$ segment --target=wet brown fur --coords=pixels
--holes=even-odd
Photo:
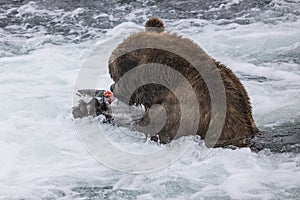
[[[148,21],[146,22],[145,26],[145,30],[148,31],[163,32],[165,28],[164,24],[161,19],[154,17],[150,17]]]
[[[113,51],[109,61],[109,72],[113,80],[117,83],[122,76],[131,69],[140,65],[150,63],[158,63],[164,65],[169,66],[178,71],[187,79],[195,91],[198,99],[201,111],[199,124],[197,133],[201,138],[205,138],[211,119],[211,102],[208,89],[203,79],[196,69],[187,61],[181,57],[175,54],[165,50],[148,48],[135,50],[133,47],[139,46],[139,44],[155,43],[162,44],[171,49],[181,48],[192,52],[196,48],[200,49],[200,47],[188,39],[170,33],[157,31],[148,31],[148,27],[164,27],[162,20],[155,18],[151,18],[146,24],[146,31],[135,34],[130,36]],[[224,65],[217,61],[212,59],[218,70],[224,83],[227,101],[227,106],[225,123],[220,137],[214,147],[220,147],[228,145],[233,145],[241,147],[247,145],[247,142],[258,130],[254,122],[248,95],[240,81],[234,73]],[[162,130],[158,133],[160,142],[166,143],[175,138],[180,120],[180,109],[179,102],[173,93],[163,86],[152,84],[147,84],[136,90],[130,99],[130,103],[138,105],[140,104],[144,105],[146,109],[146,113],[144,118],[140,124],[147,124],[149,121],[147,110],[154,104],[160,104],[164,106],[167,112],[168,117],[165,125]],[[164,79],[172,78],[172,74],[164,74],[157,71],[157,79]],[[123,92],[116,96],[122,100],[122,95],[126,95],[126,88],[123,88]],[[186,126],[186,134],[189,135],[189,123]],[[190,94],[188,90],[185,95],[188,98]],[[187,120],[193,121],[193,118]],[[136,79],[139,78],[137,74]]]

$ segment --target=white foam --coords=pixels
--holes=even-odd
[[[182,157],[168,168],[154,173],[137,175],[123,173],[110,169],[99,163],[90,156],[81,144],[71,114],[73,88],[77,74],[86,57],[90,54],[92,45],[98,41],[91,41],[77,45],[48,45],[27,55],[0,58],[0,95],[1,99],[0,112],[0,199],[25,198],[33,199],[48,198],[57,198],[64,193],[63,199],[71,199],[75,194],[72,188],[80,186],[90,187],[97,186],[114,186],[111,190],[104,191],[113,198],[120,198],[117,192],[128,191],[129,196],[139,199],[214,199],[222,198],[243,199],[281,199],[298,198],[300,181],[300,156],[291,154],[275,154],[267,152],[255,153],[246,148],[234,150],[226,149],[207,149],[202,142],[195,141],[192,137],[185,138],[193,144]],[[195,27],[185,27],[184,35],[192,38],[204,48],[208,53],[222,61],[241,77],[245,75],[266,77],[267,81],[262,83],[244,78],[243,82],[253,103],[255,119],[260,126],[280,120],[288,120],[299,114],[299,82],[299,64],[280,62],[263,62],[254,65],[251,58],[256,58],[255,54],[262,58],[277,51],[291,51],[299,38],[297,28],[300,22],[272,25],[252,24],[245,26],[236,25],[220,26],[206,24],[199,32],[194,32]],[[108,32],[107,37],[98,42],[110,41],[115,46],[115,39],[142,29],[142,26],[131,23],[124,23]],[[119,144],[132,151],[134,147],[149,150],[161,148],[154,143],[137,140],[123,134]],[[120,129],[103,124],[116,141]],[[120,130],[129,135],[134,133],[124,128]],[[109,87],[108,74],[106,75],[105,87]],[[181,31],[179,26],[172,26],[173,30]],[[89,119],[82,119],[83,123],[89,125]],[[262,41],[266,41],[263,47],[259,45]],[[206,157],[201,156],[211,150]],[[267,39],[271,33],[273,39]],[[112,51],[106,48],[102,51]]]

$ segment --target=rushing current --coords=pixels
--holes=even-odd
[[[300,116],[300,0],[219,0],[213,1],[203,0],[177,1],[155,0],[139,1],[119,0],[115,1],[103,0],[88,1],[56,0],[0,0],[0,114],[0,199],[131,199],[195,199],[300,199],[300,156],[299,152]],[[71,112],[74,88],[78,73],[96,44],[104,42],[116,46],[118,41],[113,38],[124,38],[133,33],[143,30],[145,21],[152,15],[162,18],[165,22],[167,30],[191,39],[198,44],[211,56],[227,65],[241,80],[249,94],[252,103],[254,119],[259,129],[271,134],[276,143],[286,143],[291,144],[272,150],[272,146],[267,145],[259,151],[253,151],[249,148],[233,149],[225,148],[207,149],[203,143],[196,138],[188,137],[172,142],[175,146],[188,139],[192,144],[178,161],[165,168],[151,173],[133,174],[118,171],[110,168],[94,159],[82,145]],[[119,141],[122,147],[128,149],[141,148],[148,149],[163,148],[152,142],[132,139],[130,130],[103,124],[107,134]],[[99,88],[108,89],[111,82],[107,73],[106,78]],[[81,119],[80,123],[88,127],[92,122],[88,119]],[[211,151],[205,158],[200,155],[206,151]],[[108,47],[102,51],[110,52],[114,50]],[[108,60],[101,60],[102,64],[106,64]]]

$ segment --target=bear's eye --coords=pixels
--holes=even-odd
[[[111,83],[110,90],[112,92],[113,92],[115,87],[115,83],[113,83],[112,85]]]

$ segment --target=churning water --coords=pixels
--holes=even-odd
[[[123,37],[143,29],[143,24],[150,15],[160,16],[166,23],[167,29],[192,39],[202,47],[208,54],[224,63],[240,77],[248,92],[253,106],[254,118],[259,128],[286,137],[298,146],[300,131],[300,0],[239,0],[209,1],[205,0],[179,1],[160,1],[156,0],[140,1],[105,1],[7,0],[0,0],[0,83],[1,87],[0,122],[0,199],[168,199],[300,199],[300,155],[296,150],[289,152],[282,148],[283,154],[266,149],[256,153],[247,148],[237,149],[207,149],[200,140],[190,137],[173,142],[180,144],[184,140],[190,140],[192,144],[182,157],[172,165],[162,170],[144,174],[128,174],[111,169],[98,162],[90,156],[80,142],[71,112],[74,85],[79,71],[85,60],[93,50],[94,44],[109,41],[114,47],[117,41],[111,38]],[[142,146],[147,149],[161,148],[154,143],[134,140],[120,134],[121,130],[130,134],[129,130],[101,124],[111,136],[121,140],[122,145],[128,149]],[[104,84],[98,86],[107,89],[111,81],[108,77]],[[203,159],[201,154],[206,151],[211,152]],[[82,123],[90,124],[89,119],[82,119]],[[110,53],[113,49],[104,49]]]

